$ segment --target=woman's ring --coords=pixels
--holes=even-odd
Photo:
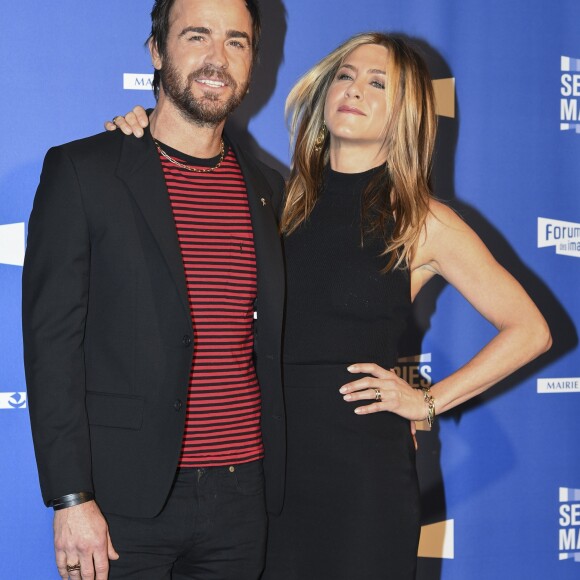
[[[67,572],[78,571],[82,570],[81,569],[81,567],[80,562],[76,562],[78,563],[72,565],[66,564],[66,566]]]
[[[380,389],[376,388],[375,389],[375,401],[377,402],[381,402],[382,400],[382,395]]]

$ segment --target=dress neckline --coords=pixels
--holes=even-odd
[[[356,188],[366,185],[373,176],[383,170],[385,164],[372,168],[362,172],[350,173],[339,172],[333,169],[328,165],[325,171],[324,178],[325,188],[333,190],[337,188],[341,190]]]

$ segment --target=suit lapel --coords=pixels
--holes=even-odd
[[[270,186],[259,170],[236,145],[232,145],[245,180],[252,223],[258,263],[269,264],[277,257],[277,251],[280,246],[276,220],[271,202],[272,192]]]
[[[258,289],[257,295],[258,309],[258,319],[262,318],[268,320],[267,328],[271,328],[272,349],[279,342],[280,338],[284,283],[283,260],[280,240],[278,232],[277,222],[271,202],[272,192],[271,187],[255,163],[245,155],[241,149],[231,144],[245,179],[253,230],[256,258]],[[262,329],[267,327],[261,324]]]
[[[147,129],[144,138],[125,137],[122,148],[117,174],[120,179],[124,181],[140,209],[164,257],[171,275],[176,285],[179,295],[189,320],[190,313],[184,269],[181,252],[164,176],[154,143]]]

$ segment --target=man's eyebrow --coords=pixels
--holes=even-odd
[[[201,27],[189,26],[184,28],[179,35],[179,38],[189,33],[195,33],[207,35],[211,35],[212,31],[206,27]],[[226,32],[226,36],[228,39],[233,38],[242,38],[246,39],[249,44],[250,42],[250,38],[249,34],[243,31],[235,30],[229,30]]]
[[[196,33],[209,35],[211,34],[211,30],[205,27],[199,27],[189,26],[185,28],[184,28],[179,35],[179,37],[181,37],[189,33]]]
[[[369,69],[367,72],[371,74],[375,74],[386,75],[386,72],[382,70],[378,69]],[[358,68],[350,64],[344,64],[339,68],[345,68],[355,71],[353,72],[358,72]]]
[[[226,36],[228,39],[233,38],[242,38],[246,39],[249,44],[251,42],[249,34],[243,31],[235,30],[229,30],[226,32]]]

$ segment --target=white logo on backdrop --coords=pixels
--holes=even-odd
[[[432,367],[432,357],[431,353],[422,353],[422,354],[398,358],[397,365],[392,369],[396,374],[415,388],[426,388],[431,386],[432,381],[431,377]]]
[[[561,393],[580,393],[580,378],[537,378],[537,392],[542,394]]]
[[[0,225],[0,263],[10,265],[22,266],[24,262],[25,248],[25,223],[16,223],[14,224]]]
[[[580,257],[580,223],[571,222],[538,217],[538,248],[554,246],[557,253],[555,254],[576,257]]]
[[[559,500],[560,504],[559,509],[559,560],[573,560],[580,563],[580,489],[560,487],[559,490]]]
[[[26,392],[15,392],[0,392],[0,409],[4,410],[21,409],[25,409],[27,406],[27,397]]]
[[[422,354],[403,357],[398,358],[397,365],[392,369],[396,374],[415,388],[427,388],[431,386],[432,382],[431,374],[432,372],[432,353],[422,353]],[[430,431],[427,420],[415,422],[418,430]]]
[[[560,90],[561,94],[560,113],[560,129],[563,131],[571,130],[580,134],[580,109],[578,105],[578,97],[580,97],[580,59],[563,56],[561,56],[561,86]]]
[[[146,74],[124,73],[123,78],[123,88],[126,90],[143,90],[152,91],[153,74]]]

